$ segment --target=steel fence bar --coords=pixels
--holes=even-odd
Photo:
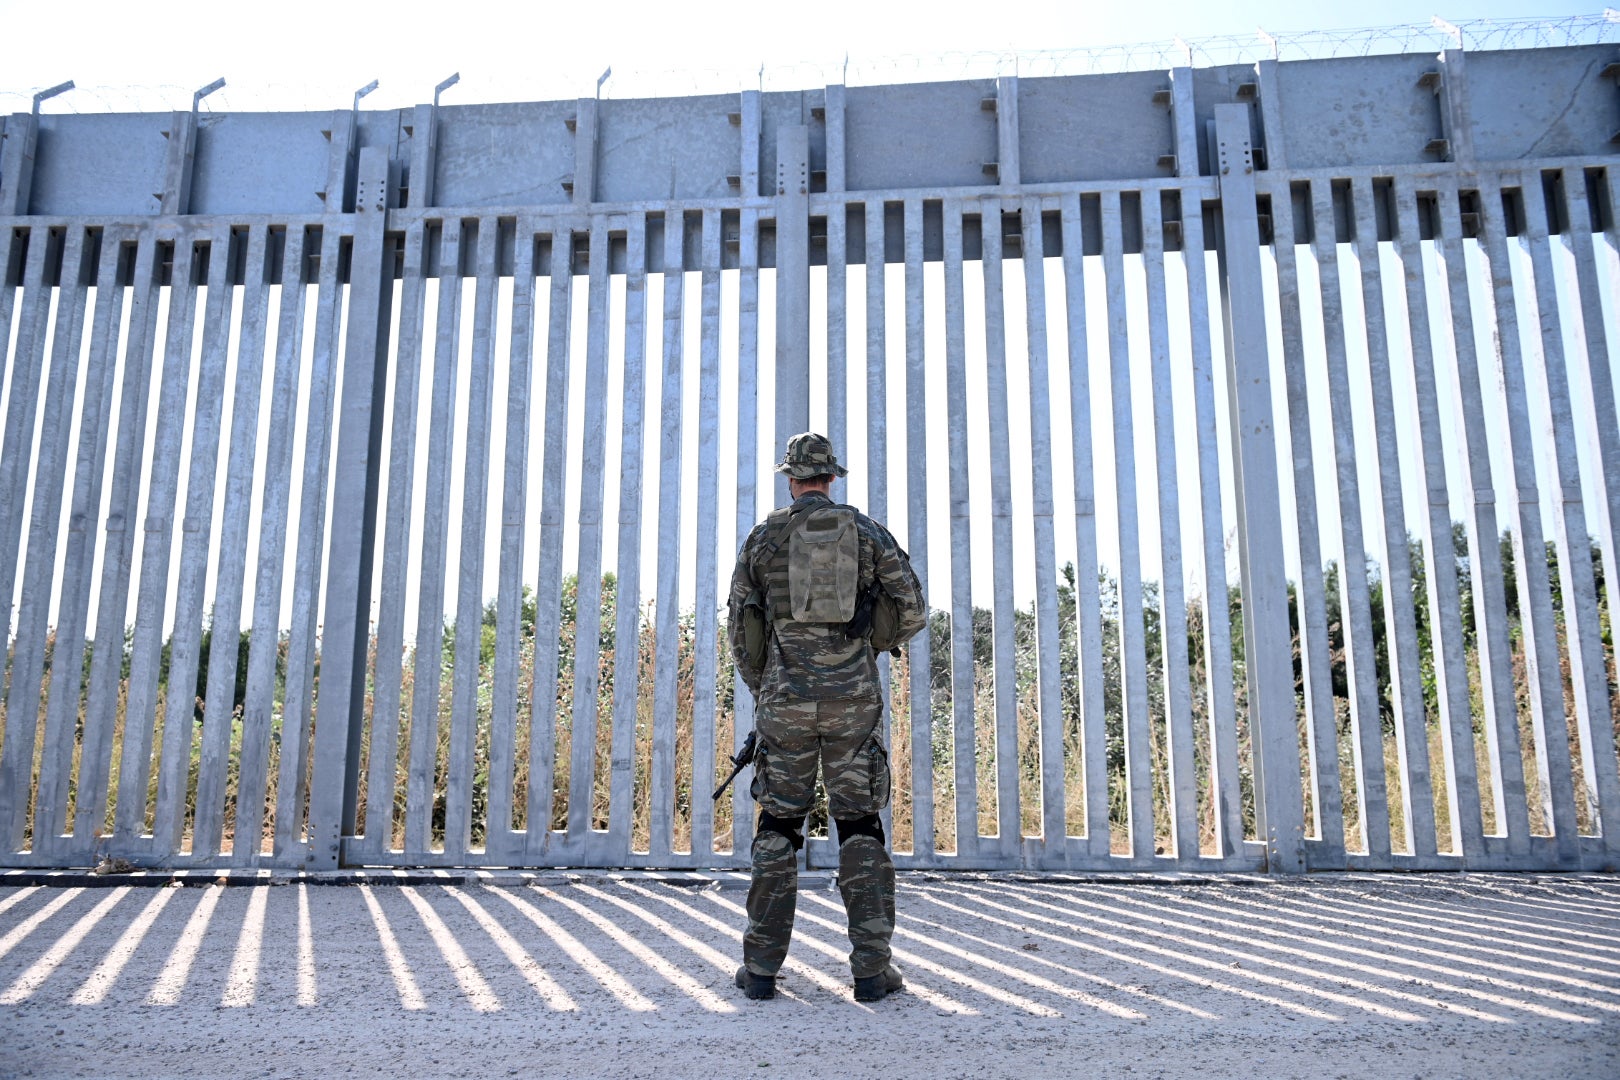
[[[147,429],[147,412],[160,306],[158,250],[160,238],[153,229],[142,233],[135,260],[129,330],[124,353],[117,440],[105,530],[107,534],[104,550],[86,724],[87,731],[108,730],[108,771],[113,751],[110,740],[121,703],[125,705],[121,763],[130,761],[131,739],[140,740],[140,725],[130,728],[124,693],[125,636]],[[121,770],[117,803],[120,807],[126,799],[141,799],[143,823],[146,773],[142,772],[138,786]],[[98,823],[105,818],[105,798],[95,812]],[[145,768],[150,743],[136,757]],[[134,827],[120,837],[133,837]]]
[[[197,784],[193,853],[213,854],[221,851],[236,703],[235,696],[247,559],[247,539],[250,521],[269,298],[268,266],[269,229],[263,225],[249,229],[245,242],[244,276],[230,433],[214,602],[211,615],[212,635],[208,659],[207,686]]]
[[[885,203],[878,199],[865,202],[866,350],[865,365],[866,461],[862,463],[866,476],[868,494],[866,512],[881,523],[888,521],[888,485],[887,328]],[[886,747],[892,746],[890,711],[892,706],[888,657],[880,655],[878,662],[883,707],[878,726],[879,737]],[[893,835],[891,806],[879,812],[887,835]],[[783,444],[790,433],[778,432],[778,442]]]
[[[1555,527],[1558,534],[1561,608],[1565,627],[1584,795],[1595,833],[1612,837],[1620,827],[1620,778],[1617,773],[1610,694],[1593,567],[1593,551],[1584,502],[1556,276],[1548,236],[1548,208],[1538,176],[1531,174],[1522,189],[1526,221],[1519,240],[1529,249],[1540,333],[1547,412],[1542,430],[1550,432],[1559,491],[1553,501]],[[1552,727],[1562,727],[1562,715],[1549,718]]]
[[[1507,244],[1508,221],[1503,208],[1503,189],[1516,183],[1523,198],[1525,189],[1542,181],[1538,170],[1528,176],[1484,174],[1480,176],[1481,233],[1495,312],[1498,373],[1504,399],[1516,500],[1517,528],[1513,534],[1521,636],[1527,673],[1539,795],[1544,821],[1556,838],[1560,864],[1570,867],[1579,857],[1565,702],[1536,466],[1536,439],[1532,431],[1516,296]],[[1555,294],[1542,312],[1557,311]],[[1578,476],[1572,492],[1579,498]]]
[[[1118,631],[1121,668],[1128,828],[1133,858],[1146,860],[1154,855],[1155,839],[1151,742],[1146,666],[1136,468],[1128,310],[1124,267],[1122,197],[1115,191],[1101,197],[1103,264],[1106,285],[1117,514],[1120,560],[1118,584]]]
[[[1351,182],[1352,251],[1357,261],[1362,295],[1362,315],[1367,352],[1385,547],[1383,603],[1386,632],[1386,653],[1392,700],[1405,848],[1408,853],[1422,858],[1436,854],[1434,800],[1430,774],[1428,736],[1418,645],[1410,551],[1408,546],[1394,393],[1390,373],[1390,352],[1384,305],[1385,294],[1372,181],[1361,177]]]
[[[13,357],[10,347],[18,284],[13,282],[10,270],[15,255],[26,250],[28,237],[37,226],[25,228],[0,228],[0,305],[0,342],[5,342],[0,347],[0,378],[14,378],[20,355]],[[0,119],[0,133],[4,133],[4,121]]]
[[[908,199],[904,205],[905,291],[905,374],[907,531],[911,562],[927,596],[928,573],[927,423],[923,201]],[[908,696],[912,787],[913,855],[920,859],[933,859],[935,846],[933,754],[932,750],[931,627],[927,625],[908,645]]]
[[[1609,611],[1620,611],[1620,554],[1615,543],[1620,524],[1620,418],[1617,414],[1608,335],[1606,330],[1594,237],[1583,228],[1574,226],[1563,231],[1564,242],[1574,252],[1585,342],[1587,386],[1592,399],[1596,424],[1590,439],[1599,462],[1599,539],[1602,544]],[[1602,179],[1595,184],[1599,202],[1609,207],[1606,215],[1588,199],[1584,184],[1576,180],[1565,183],[1567,207],[1571,223],[1593,223],[1593,233],[1598,232],[1595,217],[1603,216],[1602,226],[1607,235],[1606,267],[1612,271],[1620,246],[1620,167],[1610,165],[1602,170]],[[1610,851],[1620,850],[1620,833],[1608,835]]]
[[[423,505],[420,518],[421,548],[415,649],[412,662],[413,694],[410,723],[410,752],[405,823],[405,850],[412,852],[431,851],[435,806],[441,786],[437,778],[443,685],[446,571],[449,530],[450,473],[455,432],[455,400],[461,344],[463,221],[450,216],[442,223],[428,442],[424,452],[426,472]]]
[[[261,851],[273,729],[274,687],[279,656],[282,605],[297,400],[302,371],[307,289],[304,275],[306,232],[302,226],[287,229],[278,302],[278,329],[259,517],[259,544],[239,762],[237,810],[233,849],[239,863]],[[273,848],[277,858],[291,854],[283,844]],[[285,703],[282,710],[282,735],[287,732]]]
[[[175,239],[157,412],[155,418],[156,436],[150,453],[141,554],[141,569],[134,630],[131,638],[115,831],[120,848],[136,849],[136,838],[145,831],[164,616],[168,605],[169,562],[191,358],[195,292],[192,280],[195,244],[183,233]]]
[[[570,845],[583,845],[593,827],[601,665],[600,635],[602,615],[602,526],[605,495],[606,415],[609,306],[609,236],[606,216],[592,215],[588,236],[587,319],[580,494],[578,513],[573,688],[570,727],[570,771],[566,828]]]
[[[7,631],[9,635],[13,617],[18,551],[24,514],[26,483],[32,464],[39,384],[44,374],[46,337],[51,287],[46,283],[47,229],[30,229],[23,280],[22,315],[10,370],[10,389],[3,446],[0,450],[0,581],[7,612]],[[28,793],[32,788],[38,717],[37,705],[31,700],[26,707],[12,707],[8,698],[5,743],[0,768],[0,841],[8,851],[20,851],[27,826]]]
[[[1529,827],[1512,670],[1504,582],[1495,505],[1496,495],[1477,356],[1467,248],[1461,225],[1460,191],[1455,180],[1442,186],[1436,248],[1445,278],[1452,323],[1451,338],[1456,364],[1456,410],[1462,415],[1469,481],[1473,505],[1467,523],[1474,620],[1490,767],[1495,835],[1505,836],[1509,855],[1525,855],[1529,849]]]
[[[558,650],[562,597],[562,569],[567,462],[572,300],[573,230],[563,225],[551,233],[546,389],[540,504],[540,542],[537,584],[533,689],[529,703],[530,759],[527,798],[527,855],[532,860],[548,851],[553,835],[556,729],[560,713],[558,706],[559,660]]]
[[[848,453],[848,288],[847,257],[849,204],[839,201],[829,206],[826,218],[826,376],[827,434],[836,452]],[[833,169],[829,162],[829,183]]]
[[[1207,260],[1201,191],[1196,186],[1182,189],[1182,249],[1187,281],[1191,371],[1199,479],[1199,497],[1204,585],[1203,635],[1208,731],[1211,812],[1215,850],[1220,858],[1231,858],[1240,853],[1244,834],[1239,776],[1227,570],[1214,387]]]
[[[483,593],[488,510],[496,325],[498,301],[500,229],[498,218],[482,218],[476,224],[477,235],[474,270],[475,293],[465,421],[465,452],[455,625],[444,841],[447,857],[465,853],[472,845],[475,758],[481,721],[479,705],[482,661]],[[486,772],[485,828],[486,844],[490,828],[487,793],[491,779]]]
[[[1312,248],[1320,281],[1326,376],[1333,439],[1342,557],[1340,572],[1340,619],[1344,630],[1346,679],[1348,686],[1359,823],[1365,852],[1377,863],[1391,853],[1376,659],[1355,442],[1334,199],[1329,182],[1311,184]]]
[[[968,438],[968,395],[966,369],[965,309],[963,275],[963,202],[949,198],[943,208],[946,356],[951,602],[951,700],[955,834],[955,855],[959,860],[977,852],[979,835],[977,778],[974,613],[972,601],[972,509]]]
[[[428,231],[420,221],[405,230],[397,344],[392,372],[392,406],[383,543],[376,636],[366,810],[363,838],[352,848],[357,856],[392,849],[396,808],[406,612],[409,602],[408,569],[412,534],[415,524],[413,509],[425,294],[424,264]],[[491,805],[498,798],[492,753]]]
[[[1160,642],[1169,771],[1164,785],[1169,798],[1170,845],[1177,859],[1195,859],[1199,851],[1189,657],[1187,650],[1187,611],[1182,548],[1175,411],[1173,398],[1165,266],[1163,202],[1160,193],[1142,193],[1143,264],[1145,269],[1149,339],[1149,375],[1151,387],[1160,542]]]
[[[499,550],[493,680],[491,690],[486,850],[493,856],[515,860],[521,857],[525,835],[514,831],[514,815],[521,662],[523,645],[523,560],[528,482],[534,338],[536,231],[533,219],[526,215],[515,220],[513,232],[513,282],[509,329],[508,371]]]
[[[93,593],[97,522],[102,496],[118,366],[118,344],[128,293],[118,277],[124,247],[138,234],[126,227],[108,227],[102,233],[100,262],[96,270],[96,301],[72,493],[56,639],[72,643],[77,656],[87,643],[87,622]],[[114,733],[110,715],[99,720],[88,708],[85,665],[74,663],[53,666],[52,695],[47,707],[47,728],[83,723],[73,824],[74,848],[83,851],[95,842],[104,823],[108,801],[108,778]],[[141,333],[131,314],[130,336]],[[110,562],[117,556],[109,551],[102,558]]]
[[[649,853],[656,859],[673,855],[676,752],[676,711],[678,704],[680,531],[683,428],[682,421],[684,350],[684,216],[678,211],[665,216],[663,263],[664,271],[663,356],[657,571],[658,575],[655,612],[655,670]]]
[[[1277,272],[1283,370],[1287,400],[1294,501],[1292,510],[1300,563],[1296,605],[1304,689],[1310,789],[1317,833],[1326,853],[1317,865],[1342,867],[1345,844],[1336,708],[1333,697],[1317,490],[1298,273],[1299,223],[1309,228],[1309,219],[1296,223],[1289,201],[1289,187],[1281,184],[1273,190],[1273,203],[1283,202],[1273,215],[1273,253]]]
[[[701,223],[701,287],[696,496],[696,564],[693,678],[691,852],[696,859],[713,852],[713,800],[701,796],[716,780],[716,740],[718,619],[719,467],[722,227],[719,209],[704,210]]]
[[[754,524],[758,511],[759,430],[758,417],[759,211],[747,208],[741,212],[739,234],[737,410],[737,494],[734,553],[739,552]],[[842,308],[834,319],[831,303],[833,268],[836,262],[839,288],[843,289],[845,252],[841,240],[835,249],[832,243],[833,225],[829,217],[829,315],[828,346],[829,384],[832,380],[835,349],[841,371],[848,337]],[[735,860],[747,859],[753,836],[753,801],[748,783],[732,784],[732,852]],[[754,724],[754,699],[738,673],[733,682],[734,719],[733,754],[739,753]],[[843,207],[840,203],[837,212],[841,237]],[[834,441],[834,447],[844,447],[847,454],[847,444]],[[834,392],[829,385],[829,404]]]
[[[1047,288],[1043,226],[1046,199],[1025,197],[1020,206],[1022,268],[1024,277],[1028,352],[1031,499],[1034,533],[1035,605],[1037,644],[1038,711],[1042,817],[1042,838],[1037,863],[1041,868],[1061,868],[1067,865],[1066,793],[1064,775],[1064,723],[1061,669],[1061,648],[1053,490],[1053,459],[1048,334]]]
[[[1085,853],[1092,858],[1107,859],[1111,851],[1107,770],[1105,698],[1093,444],[1092,401],[1085,274],[1085,233],[1080,196],[1074,193],[1060,200],[1075,516],[1076,671],[1079,682],[1079,708],[1074,735],[1081,758],[1086,836]]]
[[[196,388],[190,411],[193,423],[190,464],[186,484],[177,593],[173,602],[173,627],[169,641],[168,683],[163,708],[163,734],[154,823],[154,845],[161,854],[179,853],[183,848],[192,755],[196,745],[194,694],[204,622],[204,590],[208,571],[232,306],[231,289],[228,282],[230,229],[222,226],[210,235],[201,352],[196,358]],[[216,848],[195,853],[207,855],[216,854]]]
[[[315,668],[319,655],[319,597],[324,576],[328,474],[337,383],[339,316],[345,293],[338,273],[343,236],[334,224],[324,224],[321,229],[316,317],[308,393],[298,531],[295,553],[291,623],[288,645],[277,795],[275,846],[278,853],[288,851],[304,831],[315,690]]]
[[[1430,324],[1427,262],[1419,230],[1416,194],[1411,184],[1397,179],[1394,189],[1394,246],[1402,262],[1417,415],[1426,494],[1426,527],[1423,535],[1432,660],[1443,745],[1451,851],[1466,858],[1483,855],[1482,821],[1462,617],[1441,421]]]
[[[21,539],[27,505],[27,483],[34,464],[34,448],[41,382],[45,375],[46,354],[53,288],[48,279],[53,248],[59,243],[48,227],[29,228],[24,253],[17,257],[23,262],[21,311],[11,366],[5,430],[0,443],[0,589],[6,605],[8,634],[14,612]]]
[[[1615,552],[1615,524],[1620,518],[1620,420],[1617,415],[1606,328],[1592,234],[1587,228],[1593,220],[1593,208],[1587,196],[1585,177],[1581,171],[1571,169],[1564,172],[1563,190],[1569,223],[1561,238],[1573,257],[1586,364],[1582,370],[1587,379],[1583,387],[1578,376],[1573,392],[1585,391],[1592,404],[1595,423],[1590,438],[1592,456],[1597,458],[1595,519],[1597,540],[1601,552],[1609,611],[1620,609],[1620,561]],[[1600,761],[1597,779],[1597,822],[1609,853],[1620,851],[1620,791],[1605,782],[1605,763]],[[1620,205],[1620,169],[1610,167],[1604,170],[1609,207]],[[1620,248],[1620,235],[1611,212],[1608,223],[1612,245]],[[1601,744],[1601,737],[1594,732],[1594,742]]]
[[[608,815],[608,858],[622,859],[631,853],[634,819],[635,743],[639,719],[642,609],[642,495],[645,451],[647,230],[645,214],[631,214],[626,231],[626,270],[624,323],[621,475],[620,488],[612,721]]]
[[[1005,857],[1016,858],[1022,850],[1022,830],[1019,783],[1018,709],[1013,571],[1014,548],[1005,317],[1004,256],[1002,205],[998,196],[980,201],[984,314],[986,342],[986,371],[991,492],[990,505],[994,592],[993,608],[994,736],[997,788],[997,850]]]
[[[33,851],[60,849],[65,824],[77,720],[78,689],[76,683],[82,663],[82,641],[57,633],[52,653],[50,695],[73,704],[73,713],[54,725],[43,687],[51,596],[54,588],[69,438],[76,399],[86,301],[94,254],[85,249],[94,242],[83,228],[69,228],[65,237],[36,461],[21,598],[12,645],[10,682],[7,695],[7,715],[14,711],[32,720],[20,749],[27,749],[24,788],[32,771],[35,730],[42,707],[47,715],[35,797]]]

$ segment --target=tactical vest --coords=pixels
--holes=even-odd
[[[859,530],[854,507],[840,504],[823,504],[796,515],[790,506],[772,511],[767,520],[771,528],[767,557],[763,578],[771,622],[788,621],[842,625],[854,617],[859,590]]]

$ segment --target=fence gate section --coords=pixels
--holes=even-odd
[[[744,866],[753,827],[746,781],[710,801],[753,717],[725,649],[723,600],[737,546],[786,489],[770,470],[788,434],[823,429],[853,470],[834,492],[888,523],[910,552],[934,608],[929,629],[885,667],[894,797],[886,821],[901,867],[1046,870],[1595,869],[1620,860],[1613,637],[1620,454],[1614,383],[1620,266],[1620,47],[1376,56],[1102,75],[320,114],[11,115],[0,144],[1,584],[12,607],[0,763],[0,864],[77,866],[106,853],[146,866]],[[812,822],[811,866],[835,862],[823,822]]]

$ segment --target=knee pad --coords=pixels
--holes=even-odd
[[[756,829],[756,834],[774,832],[786,838],[795,852],[801,850],[805,843],[802,828],[805,819],[803,815],[789,818],[778,818],[767,811],[761,810]]]
[[[840,847],[854,837],[862,835],[874,837],[880,845],[885,843],[886,839],[881,820],[877,814],[870,814],[850,819],[834,819]]]

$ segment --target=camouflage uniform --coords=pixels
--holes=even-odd
[[[840,846],[838,879],[849,923],[851,969],[857,980],[879,975],[888,969],[894,921],[894,873],[878,812],[890,802],[889,760],[877,734],[883,706],[876,658],[867,638],[849,638],[843,623],[811,623],[773,617],[763,670],[751,670],[741,628],[743,608],[750,597],[771,594],[773,543],[785,540],[787,511],[778,510],[751,532],[738,558],[729,596],[730,640],[740,673],[756,698],[756,728],[760,739],[751,791],[762,809],[752,848],[752,875],[744,949],[745,970],[759,976],[775,976],[787,955],[795,915],[798,850],[803,847],[802,827],[814,799],[817,761],[821,766]],[[856,512],[861,592],[875,579],[899,607],[904,638],[925,624],[926,606],[917,581],[893,536],[880,524]],[[823,436],[807,434],[794,437],[778,470],[800,479],[845,474]],[[814,490],[801,495],[790,508],[793,513],[836,503]]]

